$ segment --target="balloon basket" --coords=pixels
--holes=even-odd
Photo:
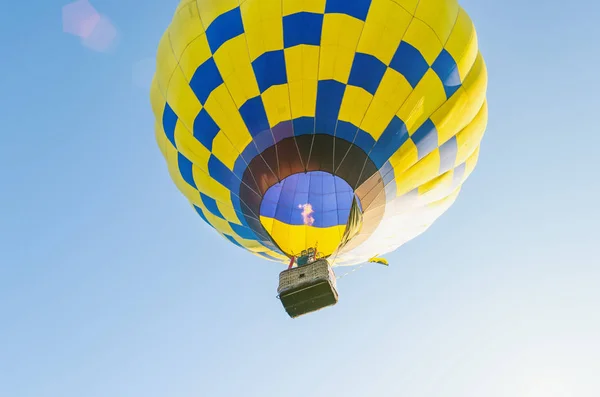
[[[335,305],[338,301],[338,293],[336,287],[336,281],[335,274],[326,259],[319,259],[317,261],[281,272],[279,278],[278,297],[281,301],[287,313],[292,319],[306,314],[320,310],[326,307]]]

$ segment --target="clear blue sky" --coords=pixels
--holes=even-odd
[[[153,136],[153,121],[147,90],[133,83],[132,65],[154,56],[157,43],[176,6],[176,0],[95,0],[96,9],[109,16],[119,31],[119,45],[110,53],[94,52],[61,31],[61,0],[6,1],[0,15],[1,138],[0,143],[0,397],[104,397],[297,396],[400,397],[597,397],[600,393],[600,279],[598,198],[600,194],[599,71],[600,4],[595,1],[462,0],[477,27],[489,71],[490,120],[478,166],[454,207],[425,234],[389,256],[391,268],[370,266],[340,281],[341,300],[338,306],[292,322],[274,297],[279,268],[228,244],[197,217],[170,180]]]

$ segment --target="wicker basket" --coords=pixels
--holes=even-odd
[[[321,259],[312,263],[295,268],[283,271],[279,277],[279,281],[278,294],[287,313],[293,318],[307,313],[316,311],[328,306],[335,305],[338,301],[338,294],[336,288],[336,281],[334,272],[325,259]]]

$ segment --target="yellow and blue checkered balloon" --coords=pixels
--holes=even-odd
[[[472,21],[456,0],[182,0],[158,47],[157,68],[150,96],[156,119],[156,138],[173,180],[201,218],[232,243],[268,259],[285,262],[308,247],[316,247],[325,256],[335,254],[335,265],[353,265],[394,250],[423,232],[454,203],[463,183],[474,169],[487,122],[487,74]],[[351,209],[359,206],[363,222],[350,241],[342,243]]]

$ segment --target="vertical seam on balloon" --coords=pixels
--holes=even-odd
[[[356,55],[358,48],[360,42],[364,31],[364,27],[366,26],[366,21],[368,18],[368,13],[367,13],[360,32],[354,51],[353,62],[356,58]],[[333,159],[332,168],[334,175],[336,173],[339,168],[339,166],[336,170],[335,163],[335,140],[334,138],[333,151]],[[341,103],[339,108],[338,115],[336,119],[336,124],[334,128],[334,137],[337,137],[337,129],[339,125],[339,114],[341,111]],[[352,146],[350,146],[340,162],[340,166],[347,154],[350,150]],[[348,81],[344,88],[344,96],[342,96],[342,104],[348,85]],[[371,2],[369,5],[369,12],[372,5]],[[334,69],[335,71],[335,66],[337,59],[334,62]],[[350,72],[351,75],[351,69]],[[358,134],[358,128],[357,131]]]
[[[291,88],[290,85],[289,76],[287,76],[287,81],[288,101],[290,112],[290,121],[292,132],[292,137],[297,150],[298,156],[300,160],[302,168],[304,168],[304,166],[300,150],[295,137],[294,118],[292,112]],[[281,11],[282,31],[284,43],[283,47],[284,60],[286,64],[286,76],[287,74],[287,61],[285,57],[285,29],[283,24],[284,14],[283,7],[284,9],[284,0],[281,0]],[[304,64],[301,64],[301,68],[303,68]],[[302,85],[302,95],[303,93],[303,83]],[[274,143],[277,147],[278,142]],[[302,48],[299,49],[303,50]]]
[[[319,91],[320,71],[320,62],[322,47],[323,34],[321,33],[320,41],[318,48],[317,67],[316,84],[317,86],[315,102],[315,115],[313,119],[313,130],[310,149],[306,164],[302,166],[304,166],[305,172],[307,172],[312,152],[312,148],[313,146],[316,133],[317,113],[317,108]],[[323,19],[321,27],[321,32],[323,32],[323,28],[325,21],[325,17],[326,13],[325,12],[326,4],[323,10]]]
[[[265,164],[269,170],[278,181],[279,179],[275,173],[267,161],[263,156],[258,147],[253,136],[252,143],[256,147],[256,151]],[[248,58],[250,61],[250,66],[252,66],[252,58],[250,55],[250,48],[248,45],[248,40],[246,37],[246,30],[244,27],[244,33],[242,33],[244,36],[244,41],[246,44],[246,50],[248,54]],[[240,10],[240,16],[242,11],[242,5],[243,1],[238,0],[238,6]],[[262,103],[262,97],[260,93],[260,88],[258,96]],[[244,19],[242,17],[242,27],[244,23]],[[260,198],[265,197],[261,194],[259,194]],[[271,129],[271,136],[273,136],[273,132]],[[198,0],[196,0],[196,4],[198,4]],[[269,124],[269,130],[271,127]],[[275,140],[274,136],[272,140]],[[268,118],[267,121],[268,124]]]
[[[273,170],[269,164],[263,156],[258,147],[253,139],[252,141],[257,149],[258,155],[260,156],[267,167],[278,181],[280,180],[279,177]],[[252,67],[252,58],[250,52],[247,38],[245,28],[244,29],[244,42],[246,43],[246,47],[248,56]],[[275,138],[267,116],[267,123],[269,123],[269,129],[274,142],[275,142]],[[241,6],[246,0],[242,1],[238,0],[238,6],[240,10],[241,15]],[[259,87],[259,97],[262,103],[262,94]],[[277,147],[275,148],[276,156],[276,161],[278,164]],[[261,199],[265,196],[260,193]],[[243,17],[242,18],[242,24],[244,24]]]

